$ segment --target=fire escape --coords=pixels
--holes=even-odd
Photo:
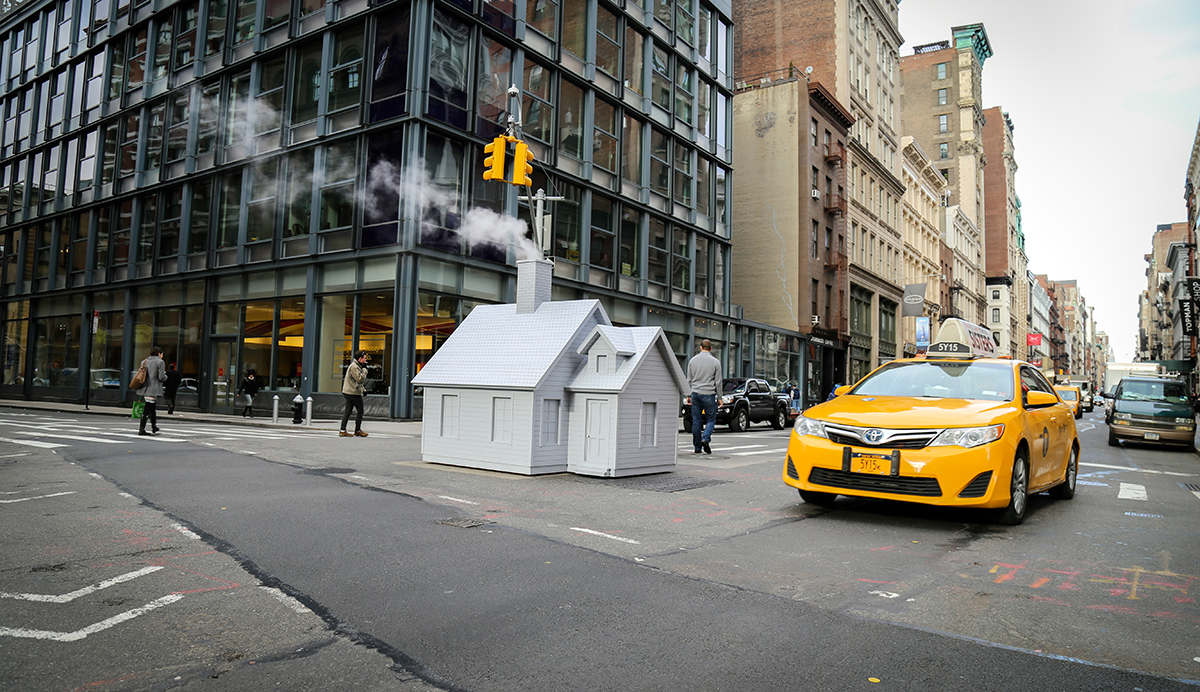
[[[846,164],[847,156],[845,144],[835,141],[827,145],[824,154],[825,164],[831,164],[836,168],[835,181],[836,191],[832,191],[824,196],[824,212],[835,217],[834,226],[842,240],[838,247],[830,248],[824,268],[825,275],[832,280],[836,298],[831,309],[829,323],[813,327],[813,334],[833,340],[844,340],[849,338],[848,310],[849,259],[845,249],[845,217],[847,213],[847,199],[844,192],[846,188]]]

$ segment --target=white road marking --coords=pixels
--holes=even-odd
[[[0,592],[0,598],[9,598],[20,600],[55,603],[66,603],[80,597],[111,586],[128,581],[164,568],[161,566],[150,566],[142,569],[103,581],[95,585],[90,586],[65,594],[59,595]]]
[[[761,444],[753,444],[751,445],[743,445],[731,447],[720,447],[719,449],[723,452],[741,449],[745,449],[760,448],[766,446]],[[718,449],[716,446],[714,449]]]
[[[128,493],[122,492],[118,492],[119,495],[127,498],[134,499],[134,496]]]
[[[481,503],[457,498],[441,495],[443,496],[438,496],[439,498],[455,502],[472,505],[478,505]]]
[[[162,606],[181,600],[184,596],[180,594],[169,594],[145,605],[131,610],[72,632],[60,632],[19,628],[0,627],[0,636],[9,636],[27,638],[46,639],[63,642],[76,641],[119,624]]]
[[[1186,477],[1194,477],[1198,474],[1183,473],[1179,472],[1162,471],[1124,466],[1119,466],[1086,462],[1080,462],[1080,466],[1088,466],[1118,470],[1133,471],[1152,474],[1163,475],[1181,476]]]
[[[258,587],[267,592],[282,603],[288,608],[294,612],[302,614],[310,612],[310,610],[300,602],[284,593],[280,590],[276,588],[264,586]]]
[[[56,433],[38,431],[20,430],[15,432],[19,434],[37,437],[45,437],[66,439],[89,442],[96,442],[110,444],[121,444],[122,442],[118,440],[112,440],[95,437],[91,437]]]
[[[1195,496],[1199,499],[1200,499],[1200,491],[1192,491]]]
[[[188,537],[195,540],[199,540],[201,537],[189,529],[179,524],[175,524],[171,527]]]
[[[28,446],[46,449],[51,449],[69,446],[69,445],[57,443],[44,442],[36,440],[22,440],[0,437],[0,442],[8,442]]]
[[[17,453],[4,455],[0,455],[0,458],[6,458],[26,456],[31,453]]]
[[[899,594],[891,592],[874,590],[868,592],[869,594],[876,595],[886,598],[895,598],[899,597]]]
[[[1126,483],[1120,483],[1120,487],[1118,499],[1127,499],[1147,501],[1148,497],[1146,491],[1145,486],[1141,485]]]
[[[623,542],[633,544],[640,544],[640,542],[635,540],[619,536],[609,534],[589,529],[576,527],[570,527],[571,530],[577,531],[593,535],[604,537]]]
[[[735,452],[730,456],[741,456],[773,453],[778,454],[786,454],[786,448],[781,448],[779,449],[771,449],[743,452]]]
[[[42,499],[66,495],[72,494],[76,491],[66,491],[45,495],[37,496],[8,500],[0,500],[0,503],[16,503],[31,500]]]

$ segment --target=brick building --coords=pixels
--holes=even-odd
[[[983,144],[987,165],[984,170],[985,214],[984,234],[985,242],[985,268],[989,321],[988,325],[997,336],[1001,353],[1024,359],[1028,358],[1027,336],[1030,326],[1028,258],[1025,252],[1025,239],[1021,224],[1020,200],[1016,192],[1015,177],[1017,166],[1014,154],[1013,137],[1014,128],[1009,114],[997,107],[984,110]],[[999,321],[991,321],[998,314]]]

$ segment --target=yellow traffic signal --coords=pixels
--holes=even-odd
[[[515,148],[512,184],[520,186],[529,186],[533,183],[530,177],[533,171],[533,168],[530,162],[534,158],[534,154],[528,148],[525,142],[518,140]]]
[[[505,136],[501,135],[496,137],[492,142],[484,145],[484,151],[486,155],[483,161],[484,166],[483,179],[504,181],[505,160],[507,140]]]

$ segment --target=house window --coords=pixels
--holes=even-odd
[[[949,158],[949,143],[944,142],[939,144],[939,154],[941,159],[945,159]]]
[[[810,128],[811,144],[815,149],[818,145],[818,123],[816,119],[812,119],[810,124]]]
[[[946,79],[947,75],[947,69],[948,63],[940,63],[936,65],[937,79],[941,80]]]
[[[442,395],[441,415],[439,436],[443,438],[457,439],[458,433],[459,403],[459,397],[456,395]]]
[[[640,447],[652,447],[656,446],[656,436],[657,404],[654,402],[643,402],[641,409],[641,424]]]
[[[512,440],[512,397],[493,397],[492,414],[492,430],[491,441],[496,443],[511,444]]]
[[[542,446],[553,446],[559,444],[559,427],[561,400],[557,399],[544,399],[542,407],[541,436],[541,442]]]
[[[938,133],[944,133],[948,132],[948,115],[944,114],[938,116]]]
[[[1000,291],[998,290],[993,290],[992,293],[992,299],[995,300],[999,300],[1000,298]]]
[[[595,358],[596,372],[599,373],[607,373],[607,355],[603,354],[597,354]]]
[[[940,88],[937,92],[937,105],[946,105],[948,101],[948,89],[944,88]]]
[[[1000,308],[992,308],[992,323],[1000,323]]]

